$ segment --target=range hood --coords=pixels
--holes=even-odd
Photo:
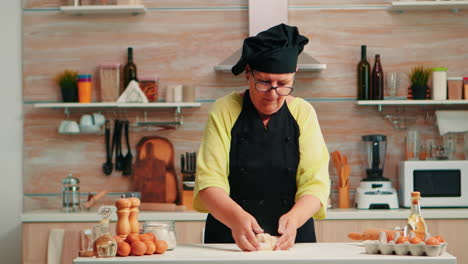
[[[288,0],[249,0],[249,36],[253,36],[260,32],[278,24],[283,23],[288,24]],[[309,55],[304,51],[298,56],[298,67],[299,71],[317,71],[326,69],[326,64],[322,64]],[[242,47],[222,62],[213,68],[217,71],[226,71],[230,72],[232,67],[237,63],[241,56],[242,52]]]

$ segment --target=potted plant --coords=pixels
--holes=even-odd
[[[77,102],[78,100],[78,87],[77,89],[78,72],[76,71],[68,70],[64,70],[63,72],[56,76],[56,83],[60,86],[63,100],[65,102]]]
[[[427,92],[429,91],[429,88],[427,84],[431,74],[432,70],[421,65],[419,65],[411,69],[411,71],[407,74],[409,79],[411,82],[411,91],[413,99],[426,99]]]

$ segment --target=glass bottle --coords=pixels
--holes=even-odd
[[[366,45],[362,45],[361,48],[361,59],[357,67],[357,74],[358,74],[357,78],[358,84],[357,82],[358,90],[358,100],[367,100],[372,99],[368,96],[370,96],[370,65],[368,61],[367,60],[366,49]]]
[[[103,218],[97,226],[94,226],[93,231],[94,242],[93,245],[94,255],[99,258],[108,257],[112,257],[116,256],[117,250],[117,243],[114,237],[110,234],[109,220],[111,209],[108,207],[101,207],[98,211],[102,218]]]
[[[124,81],[122,89],[119,94],[122,94],[123,92],[127,87],[129,83],[133,80],[138,81],[137,76],[137,66],[134,64],[133,59],[133,48],[129,46],[128,51],[128,60],[124,67],[123,73],[124,77]]]
[[[384,77],[379,54],[375,54],[375,61],[372,73],[371,97],[372,100],[383,100],[384,82]]]
[[[411,195],[411,208],[410,215],[407,220],[407,223],[404,230],[405,236],[409,236],[411,232],[414,232],[416,236],[423,240],[424,241],[427,230],[428,232],[427,226],[424,219],[421,214],[420,199],[420,192],[412,192]]]

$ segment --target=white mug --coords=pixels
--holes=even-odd
[[[100,113],[93,113],[94,124],[98,126],[100,126],[104,125],[105,121],[106,120],[104,115]]]
[[[59,127],[58,132],[62,134],[71,134],[80,133],[80,129],[76,121],[72,121],[64,120],[60,123]]]

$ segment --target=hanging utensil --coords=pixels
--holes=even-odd
[[[129,122],[130,121],[126,120],[124,122],[123,120],[125,127],[125,136],[127,148],[127,153],[125,157],[123,159],[123,175],[127,175],[127,176],[132,174],[132,163],[133,157],[131,151],[131,147],[129,141]]]
[[[115,155],[115,170],[118,171],[122,171],[123,165],[124,161],[123,163],[124,158],[122,153],[121,144],[122,125],[122,121],[120,120],[115,120],[115,127],[116,125],[115,134],[115,140],[116,138],[115,146],[116,150]]]
[[[103,165],[102,167],[105,175],[109,175],[112,173],[113,169],[112,158],[112,154],[113,150],[111,150],[110,141],[110,129],[109,120],[106,120],[105,123],[105,135],[106,155],[106,161]],[[113,145],[112,143],[112,147],[113,149]]]

